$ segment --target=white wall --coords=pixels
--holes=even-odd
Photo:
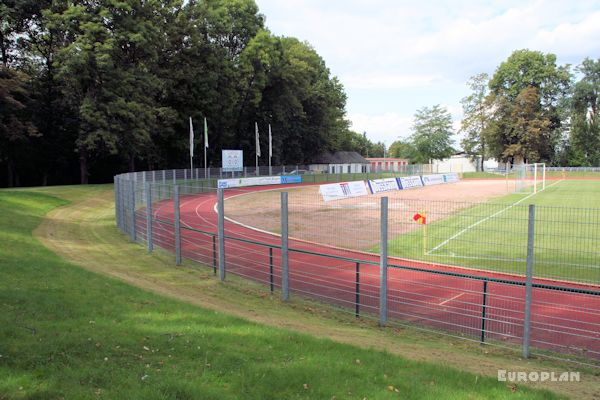
[[[453,156],[443,160],[434,160],[432,163],[432,168],[433,172],[456,172],[460,173],[467,172],[476,172],[477,168],[474,162],[465,156]]]

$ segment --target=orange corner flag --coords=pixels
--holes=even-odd
[[[416,213],[413,217],[413,220],[418,223],[424,225],[426,224],[426,217],[425,215],[420,213]]]

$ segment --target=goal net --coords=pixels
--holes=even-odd
[[[516,166],[513,169],[515,176],[515,192],[520,193],[537,193],[537,192],[545,189],[546,179],[546,167],[545,163],[534,163],[532,164],[524,164]]]

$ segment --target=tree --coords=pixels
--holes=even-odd
[[[36,134],[36,129],[27,116],[31,114],[27,109],[30,100],[29,93],[26,82],[28,78],[23,74],[9,69],[0,65],[0,160],[6,162],[7,166],[7,183],[9,187],[19,183],[15,169],[16,157],[19,152],[19,147],[27,143],[28,139]],[[21,154],[27,150],[22,149]]]
[[[485,73],[481,73],[470,78],[467,84],[472,91],[470,95],[463,98],[461,101],[463,108],[463,119],[461,123],[461,131],[466,135],[461,142],[462,147],[472,160],[480,159],[480,170],[483,171],[485,159],[487,155],[487,149],[485,137],[485,132],[489,125],[491,112],[489,104],[486,100],[488,97],[488,90],[489,76]]]
[[[569,88],[571,77],[568,66],[560,67],[556,65],[556,56],[552,54],[544,54],[538,51],[518,50],[499,66],[490,82],[490,103],[493,110],[493,122],[486,136],[491,145],[490,151],[493,156],[504,161],[515,161],[514,156],[527,156],[526,162],[551,162],[556,158],[558,144],[562,134],[562,124],[565,101]],[[531,117],[539,121],[531,120],[529,126],[537,126],[542,129],[539,118],[549,121],[550,125],[544,135],[544,141],[529,139],[524,132],[516,132],[517,125],[524,126],[528,122],[513,120],[518,116],[522,118]],[[513,108],[527,104],[529,113],[525,114]],[[530,102],[537,98],[538,103],[535,108]],[[536,145],[540,147],[531,148]]]
[[[571,128],[569,140],[569,163],[572,165],[591,166],[600,166],[600,121],[598,117],[598,111],[600,108],[600,60],[585,59],[577,69],[582,74],[582,78],[574,85],[571,103]]]
[[[408,140],[398,140],[391,143],[389,151],[390,157],[397,158],[402,158],[410,160],[412,163],[414,159],[420,158],[417,155],[417,150],[413,144],[413,143]]]
[[[425,107],[417,110],[414,118],[413,133],[410,139],[416,150],[414,162],[419,163],[428,163],[432,160],[440,160],[449,157],[454,151],[451,138],[454,133],[452,129],[452,119],[447,109],[439,105],[436,105],[431,108]]]

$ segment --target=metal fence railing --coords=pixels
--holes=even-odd
[[[550,353],[600,366],[600,209],[526,204],[528,196],[499,201],[462,202],[421,199],[416,190],[408,197],[385,193],[340,201],[324,202],[315,183],[379,178],[386,174],[327,174],[303,175],[303,181],[310,184],[298,186],[217,189],[217,179],[195,179],[189,171],[178,170],[125,174],[115,177],[116,222],[120,230],[152,251],[156,246],[173,252],[178,265],[183,258],[209,267],[223,280],[229,273],[259,283],[286,300],[292,294],[319,300],[361,318],[372,319],[381,325],[404,324],[498,346],[521,347],[524,355]],[[427,216],[427,225],[416,224],[413,217],[418,212]],[[554,185],[541,193],[566,196]],[[591,185],[586,195],[596,196],[596,192]]]

